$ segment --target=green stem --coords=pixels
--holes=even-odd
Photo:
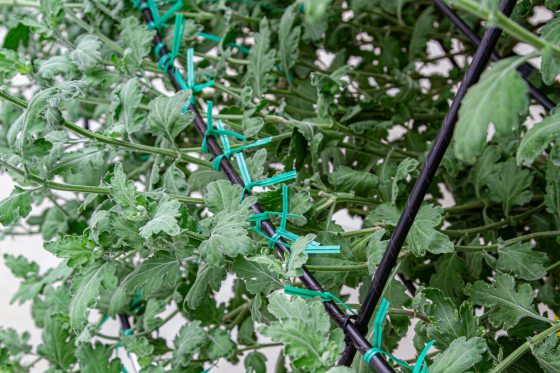
[[[382,229],[382,227],[376,226],[374,227],[365,228],[361,229],[352,231],[350,231],[339,233],[344,237],[349,237],[360,236],[360,235],[372,233],[381,229]]]
[[[44,179],[31,173],[28,173],[21,169],[1,159],[0,160],[0,165],[1,165],[19,174],[25,178],[38,184],[43,185],[49,189],[63,191],[82,193],[90,193],[106,195],[110,195],[110,189],[106,187],[81,185],[60,183]],[[178,200],[182,202],[196,204],[203,204],[204,200],[201,198],[189,197],[173,194],[163,193],[173,199]],[[140,194],[142,193],[138,192],[136,193]]]
[[[558,261],[554,263],[546,268],[546,271],[549,272],[559,267],[560,267],[560,261]]]
[[[535,345],[545,340],[549,336],[555,333],[560,330],[560,323],[555,323],[549,328],[540,333],[534,337],[530,338],[524,343],[515,350],[495,367],[489,373],[498,373],[504,371],[531,348],[532,345]]]
[[[498,27],[512,36],[521,41],[529,44],[540,50],[544,49],[546,47],[550,48],[560,55],[560,47],[551,43],[544,39],[539,37],[509,18],[499,11],[491,12],[474,1],[470,0],[455,0],[450,4],[453,6],[468,12],[478,17],[487,21],[491,21]]]
[[[240,349],[238,349],[239,352],[243,352],[246,351],[259,349],[264,348],[274,347],[283,346],[283,343],[263,343],[261,344],[257,344],[253,345]]]
[[[528,241],[534,239],[560,236],[560,231],[544,231],[542,232],[536,232],[525,235],[519,236],[505,241],[499,244],[495,244],[483,246],[466,246],[456,245],[455,248],[458,251],[471,251],[492,250],[496,250],[503,247],[511,245],[518,242],[523,242]]]

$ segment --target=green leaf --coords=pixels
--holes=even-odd
[[[447,349],[455,339],[462,337],[471,338],[484,336],[484,328],[480,327],[478,319],[475,315],[472,304],[464,302],[458,311],[451,298],[447,297],[442,291],[436,288],[421,288],[417,293],[412,302],[412,307],[418,312],[426,315],[430,322],[425,324],[426,328],[427,338],[436,340],[435,345],[440,349]]]
[[[121,370],[121,362],[117,359],[110,360],[113,350],[110,346],[106,346],[98,342],[93,346],[88,343],[79,344],[76,350],[76,356],[78,359],[80,366],[80,372],[89,373],[119,373]]]
[[[366,246],[367,250],[367,255],[368,271],[373,276],[383,256],[389,241],[387,240],[381,240],[385,234],[385,229],[380,229],[372,234]]]
[[[68,258],[68,266],[73,267],[82,265],[88,262],[93,257],[99,257],[94,253],[95,243],[83,236],[65,236],[62,240],[49,242],[44,244],[45,249],[60,258]]]
[[[180,216],[179,210],[181,206],[181,203],[175,200],[170,200],[165,198],[159,201],[155,214],[151,220],[142,227],[140,229],[140,235],[146,239],[147,239],[159,233],[163,232],[171,236],[176,236],[180,234],[180,228],[176,219]]]
[[[275,77],[270,72],[273,68],[275,63],[276,51],[270,48],[270,33],[268,21],[265,17],[261,19],[259,31],[254,37],[255,41],[248,58],[248,64],[247,73],[245,78],[246,84],[252,86],[255,97],[259,97],[273,84]]]
[[[103,282],[106,288],[117,281],[114,275],[116,268],[114,263],[93,262],[89,266],[85,267],[73,281],[71,289],[72,297],[69,307],[69,315],[71,327],[76,330],[81,330],[87,319],[88,314],[87,309],[95,306]]]
[[[121,86],[118,89],[113,95],[113,102],[119,102],[116,105],[112,104],[112,108],[114,112],[115,119],[124,125],[126,131],[129,135],[137,132],[142,128],[144,116],[143,114],[138,113],[138,106],[140,105],[142,97],[142,93],[139,87],[138,79],[134,78],[128,80]]]
[[[129,274],[125,277],[121,285],[125,289],[130,293],[135,293],[142,288],[143,297],[150,298],[152,294],[158,291],[171,288],[175,286],[180,275],[180,270],[179,263],[174,255],[163,251],[158,251],[152,256],[144,261],[139,265]]]
[[[198,269],[195,281],[189,290],[184,301],[191,309],[196,309],[202,302],[204,298],[208,296],[208,286],[212,284],[214,288],[218,287],[225,275],[225,273],[222,269],[211,266],[205,263],[201,263]]]
[[[16,75],[17,73],[26,74],[30,73],[32,69],[31,65],[15,52],[11,50],[0,48],[0,83],[4,83],[4,80],[9,79]]]
[[[497,163],[500,158],[500,154],[499,149],[495,146],[489,146],[484,151],[472,169],[471,174],[471,181],[475,189],[476,196],[480,198],[483,187],[488,184],[489,180],[493,178],[498,168]]]
[[[496,265],[497,269],[511,273],[520,278],[530,281],[534,281],[543,278],[547,272],[544,265],[548,260],[546,253],[532,250],[532,243],[518,243],[510,246],[502,247],[498,248],[499,257]]]
[[[416,169],[418,165],[418,160],[407,158],[400,162],[398,166],[395,174],[392,181],[391,196],[391,203],[394,205],[396,202],[398,196],[399,188],[398,183],[402,180],[406,180]]]
[[[31,345],[28,343],[31,335],[27,332],[23,332],[20,336],[15,330],[11,328],[5,329],[0,326],[0,346],[2,346],[9,351],[10,355],[15,356],[20,356],[29,353],[32,349]]]
[[[299,52],[299,42],[301,34],[301,29],[298,25],[294,27],[294,22],[299,12],[299,4],[291,4],[284,12],[280,20],[278,33],[279,47],[279,56],[281,63],[282,70],[283,70],[287,80],[290,81],[290,70],[294,65],[297,60]]]
[[[192,359],[194,354],[196,354],[207,341],[208,337],[206,331],[200,326],[201,322],[196,320],[182,326],[179,332],[173,341],[173,343],[175,348],[173,352],[173,359],[174,363],[184,367],[188,366]]]
[[[15,187],[10,196],[0,202],[0,224],[7,226],[14,224],[21,218],[25,218],[31,211],[31,198],[30,193],[20,188]]]
[[[268,294],[282,287],[283,285],[276,274],[269,270],[266,265],[258,262],[244,259],[242,256],[235,259],[232,269],[236,275],[244,280],[248,291],[253,294]]]
[[[530,189],[533,178],[529,170],[523,169],[516,165],[515,160],[511,159],[498,165],[497,170],[492,178],[489,179],[488,184],[491,200],[501,203],[507,217],[510,210],[513,206],[520,206],[529,202],[534,194]]]
[[[86,71],[96,66],[100,63],[101,59],[101,54],[100,49],[102,44],[100,40],[94,35],[82,35],[78,40],[76,47],[69,55],[71,61],[82,71]]]
[[[129,16],[121,21],[121,38],[122,44],[125,48],[124,53],[124,57],[129,68],[133,70],[140,66],[144,57],[150,53],[152,42],[155,35],[155,30],[147,30],[145,26],[139,22],[138,16]]]
[[[536,346],[532,346],[532,351],[540,366],[548,373],[556,373],[560,371],[560,346],[557,346],[558,339],[556,335],[552,334],[547,338],[545,342],[541,344]]]
[[[436,254],[450,253],[454,251],[453,243],[449,240],[448,236],[434,229],[441,224],[443,211],[441,207],[437,207],[433,205],[428,204],[421,207],[406,240],[410,250],[415,256],[424,256],[427,251]]]
[[[377,176],[369,172],[363,171],[357,171],[345,166],[340,166],[333,172],[329,174],[329,182],[340,189],[340,191],[349,192],[353,191],[360,195],[369,196],[375,193],[375,187],[377,186],[378,180]]]
[[[38,353],[45,358],[55,367],[65,371],[69,369],[76,360],[75,353],[74,340],[73,336],[60,320],[58,320],[56,316],[46,314],[44,322],[44,327],[42,335],[42,343],[38,348]]]
[[[433,360],[433,364],[430,367],[430,372],[436,373],[457,372],[462,372],[467,371],[476,364],[481,361],[486,350],[486,343],[483,338],[475,337],[467,340],[465,337],[460,337],[451,343],[449,348],[435,356]]]
[[[120,162],[115,165],[113,175],[110,180],[110,187],[109,187],[112,199],[128,214],[132,215],[138,213],[137,208],[136,193],[133,181],[128,180],[121,163]]]
[[[216,329],[209,335],[209,339],[211,342],[210,346],[208,350],[208,356],[210,360],[216,360],[220,358],[226,358],[230,357],[234,354],[234,350],[235,344],[230,338],[228,333],[220,329]]]
[[[307,247],[316,237],[316,235],[310,234],[303,237],[300,237],[295,241],[291,247],[290,253],[287,254],[285,268],[285,277],[298,277],[303,275],[303,271],[302,266],[307,262],[308,256],[304,252]]]
[[[409,48],[409,58],[412,59],[416,56],[424,53],[427,47],[427,43],[429,34],[433,29],[434,16],[433,13],[433,8],[427,7],[420,15],[416,21],[410,41]]]
[[[480,82],[469,89],[462,103],[459,113],[459,117],[454,136],[455,141],[454,148],[456,157],[467,163],[472,163],[481,152],[486,141],[488,127],[492,122],[496,129],[496,136],[509,134],[519,126],[519,116],[526,113],[528,105],[528,85],[519,74],[516,69],[523,60],[519,58],[508,58],[498,62],[488,71],[481,76]]]
[[[32,278],[38,275],[39,271],[39,267],[37,263],[32,261],[28,261],[24,256],[19,255],[18,257],[8,254],[4,254],[4,258],[6,267],[9,268],[13,275],[18,278],[23,279],[27,279]]]
[[[54,56],[46,60],[41,61],[37,72],[40,77],[47,79],[52,79],[58,75],[64,75],[75,71],[75,66],[67,55],[61,55],[59,56]]]
[[[295,296],[290,302],[285,296],[274,293],[270,297],[269,310],[278,320],[260,328],[259,332],[275,341],[282,342],[285,347],[284,351],[290,358],[294,367],[307,371],[313,371],[317,369],[329,367],[334,365],[344,346],[343,335],[339,329],[331,332],[329,317],[324,311],[322,302],[318,301],[307,302]]]
[[[204,195],[204,201],[209,210],[214,213],[218,213],[221,211],[231,212],[238,211],[240,207],[239,201],[242,193],[242,188],[240,185],[234,184],[226,180],[217,180],[208,184],[207,191]]]
[[[542,51],[542,55],[541,72],[544,83],[551,86],[554,83],[555,79],[560,72],[560,64],[558,61],[558,55],[551,46],[546,46]],[[550,43],[556,46],[560,46],[560,18],[556,16],[548,21],[541,30],[541,37]]]
[[[202,242],[200,246],[200,251],[201,259],[212,266],[221,267],[225,266],[225,257],[229,257],[233,258],[238,256],[247,254],[252,246],[252,241],[245,229],[248,225],[247,220],[252,213],[242,205],[238,211],[226,212],[228,211],[221,211],[213,217],[202,220],[200,224],[205,234],[209,234],[209,238]]]
[[[160,96],[150,102],[149,107],[150,110],[147,118],[148,128],[151,133],[168,141],[168,143],[173,145],[176,137],[192,122],[193,118],[192,112],[183,113],[183,108],[188,104],[190,96],[190,91],[183,90],[170,97]]]
[[[465,293],[470,296],[470,300],[475,303],[495,310],[489,313],[489,319],[493,326],[509,329],[514,326],[524,317],[531,317],[540,320],[543,318],[536,313],[532,304],[536,294],[528,283],[524,283],[516,288],[514,278],[507,274],[498,274],[492,284],[488,284],[482,281],[478,281],[473,284],[466,284]]]
[[[430,286],[437,287],[449,296],[461,296],[464,288],[464,281],[462,275],[465,272],[466,268],[464,261],[456,254],[451,254],[447,255],[443,255],[435,262],[435,272],[430,279]]]
[[[247,373],[266,373],[266,363],[267,359],[265,355],[257,351],[253,351],[246,356],[244,360],[244,366]]]
[[[560,111],[557,111],[548,116],[541,122],[536,124],[526,132],[517,150],[517,154],[516,158],[518,164],[532,164],[538,157],[542,155],[544,151],[550,144],[552,142],[558,139],[560,131]]]

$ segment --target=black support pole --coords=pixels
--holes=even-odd
[[[501,30],[496,28],[488,28],[484,35],[447,114],[444,119],[440,130],[425,161],[419,176],[413,188],[398,222],[392,234],[383,257],[374,275],[373,279],[358,315],[355,325],[361,334],[366,334],[369,322],[381,297],[384,288],[389,279],[407,235],[447,149],[452,137],[460,105],[468,89],[477,82],[491,58],[492,53],[501,34]],[[339,364],[348,366],[352,363],[356,350],[353,345],[347,345]],[[505,15],[510,16],[517,0],[501,0],[500,9]]]
[[[372,346],[370,343],[349,319],[347,315],[332,301],[323,303],[327,312],[335,322],[344,332],[347,338],[352,341],[352,345],[356,348],[363,354],[369,350]],[[220,163],[220,167],[224,174],[232,183],[244,186],[243,182],[233,167],[228,159],[224,157]],[[304,274],[298,279],[309,289],[322,292],[325,291],[311,273],[305,267],[303,268]],[[392,368],[380,355],[374,355],[370,361],[370,365],[374,367],[379,373],[395,373]],[[194,123],[197,130],[202,137],[206,132],[206,124],[197,109],[195,104],[190,104],[188,109],[194,113]],[[214,157],[222,154],[222,150],[214,137],[210,136],[207,139],[208,148]],[[267,234],[272,237],[276,231],[274,226],[270,220],[264,220],[261,224],[263,231]],[[169,66],[167,73],[173,85],[177,91],[181,89],[173,73],[173,66]],[[142,11],[145,22],[148,24],[153,21],[153,17],[148,7]],[[289,250],[280,239],[276,246],[280,255],[289,252]],[[154,45],[164,42],[160,33],[157,29],[157,31],[154,41]],[[257,203],[251,206],[252,210],[256,213],[262,213],[263,211],[259,204]],[[169,53],[167,48],[164,45],[159,51],[159,58]],[[141,0],[140,6],[146,3],[146,0]]]

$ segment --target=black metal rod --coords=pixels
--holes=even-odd
[[[398,222],[392,234],[383,257],[376,271],[355,323],[360,333],[365,334],[368,328],[368,324],[379,301],[385,286],[388,281],[408,233],[451,140],[461,102],[469,88],[476,83],[490,60],[492,52],[496,45],[502,30],[497,28],[487,29],[481,42],[465,75],[451,106],[444,119],[440,130],[425,161],[419,176],[413,188]],[[352,345],[347,345],[339,364],[349,366],[352,362],[356,351]],[[500,9],[505,15],[510,16],[517,0],[501,0]]]
[[[368,340],[362,335],[354,325],[333,301],[324,303],[326,311],[352,342],[355,347],[363,354],[369,350],[372,346]],[[220,167],[224,174],[232,183],[244,186],[243,182],[231,164],[229,160],[224,157],[220,163]],[[304,274],[299,279],[306,287],[312,290],[323,292],[325,291],[311,273],[305,267],[303,268]],[[394,373],[392,367],[382,358],[376,354],[370,361],[370,365],[374,367],[379,373]],[[197,130],[202,137],[206,132],[206,124],[197,109],[195,104],[190,104],[188,109],[194,113],[194,123]],[[221,155],[223,153],[215,138],[209,136],[206,142],[211,153],[215,156]],[[274,226],[270,220],[266,220],[261,223],[262,230],[271,237],[275,234],[276,230]],[[173,71],[173,67],[171,65],[166,72],[177,92],[182,89],[176,80]],[[275,245],[280,255],[290,252],[288,248],[281,241]],[[143,9],[142,12],[144,19],[148,24],[154,20],[149,9]],[[160,32],[157,30],[154,40],[154,45],[163,42]],[[262,213],[263,211],[259,204],[257,203],[250,207],[256,213]],[[165,46],[159,50],[160,54],[160,58],[169,53]],[[144,4],[147,0],[141,0],[140,5]]]
[[[481,39],[447,4],[442,0],[434,0],[435,7],[449,19],[459,30],[462,33],[477,47],[481,44]],[[528,63],[524,63],[518,67],[518,70],[526,81],[528,85],[530,95],[549,112],[551,110],[557,105],[528,81],[530,76],[536,69]],[[494,50],[491,55],[492,62],[502,59]]]

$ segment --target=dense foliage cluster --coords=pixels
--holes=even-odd
[[[27,372],[41,359],[48,361],[50,372],[120,372],[127,363],[114,356],[115,349],[124,348],[145,372],[198,372],[224,360],[244,365],[249,372],[266,372],[266,358],[261,348],[282,345],[275,371],[325,372],[370,371],[358,356],[352,368],[333,368],[344,347],[344,334],[332,324],[320,301],[285,296],[280,289],[297,283],[304,264],[327,290],[339,296],[343,287],[365,293],[414,181],[475,49],[429,1],[357,0],[188,1],[180,11],[187,20],[177,66],[185,64],[185,48],[194,47],[196,82],[216,81],[193,98],[201,108],[214,101],[214,118],[251,141],[272,136],[272,142],[244,152],[253,181],[295,169],[298,179],[289,182],[289,205],[291,231],[301,236],[284,259],[269,249],[267,240],[250,229],[251,206],[257,199],[266,211],[282,211],[281,186],[262,188],[240,204],[241,189],[212,168],[211,158],[201,152],[201,137],[194,129],[192,112],[182,112],[194,93],[188,90],[176,94],[152,55],[154,31],[147,29],[137,8],[128,0],[84,0],[0,1],[0,23],[5,30],[0,51],[0,166],[17,184],[10,197],[0,202],[1,235],[42,234],[45,249],[62,260],[56,268],[43,268],[22,256],[3,255],[6,264],[22,284],[12,301],[32,304],[32,319],[42,331],[42,344],[31,347],[28,335],[0,327],[0,372]],[[557,142],[560,132],[560,112],[547,113],[530,99],[527,84],[515,68],[539,56],[542,69],[529,77],[533,85],[556,101],[560,68],[560,18],[552,18],[560,1],[519,0],[511,20],[498,15],[496,0],[457,0],[452,3],[472,28],[482,35],[486,24],[505,28],[497,52],[507,57],[521,41],[533,46],[531,53],[493,63],[463,101],[453,143],[408,236],[396,270],[414,281],[420,289],[413,298],[398,280],[391,280],[383,296],[392,303],[384,329],[383,348],[392,352],[414,324],[414,346],[420,350],[430,339],[437,341],[428,358],[431,372],[560,372],[560,350],[554,311],[560,313],[560,156]],[[156,330],[175,316],[185,321],[173,340],[160,339]],[[132,327],[125,333],[106,335],[104,319],[127,317]],[[304,249],[311,241],[340,246],[340,254],[305,254]],[[224,302],[215,299],[228,274],[233,277],[232,297]],[[362,227],[348,232],[333,217],[348,214]],[[172,19],[164,32],[169,46],[175,32]],[[173,3],[160,2],[163,11]]]

